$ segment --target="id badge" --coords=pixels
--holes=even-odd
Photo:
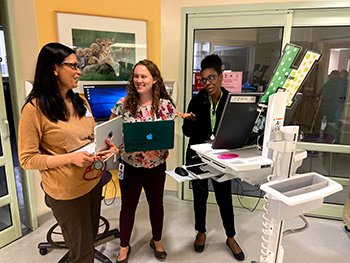
[[[85,115],[87,118],[92,117],[92,115],[86,105],[84,105],[86,109],[86,111]]]
[[[123,163],[119,163],[119,165],[118,176],[119,180],[123,180],[124,176],[124,164]]]

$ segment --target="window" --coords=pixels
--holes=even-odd
[[[7,77],[9,76],[8,71],[6,55],[6,50],[5,46],[4,33],[2,27],[0,27],[0,57],[1,69],[2,77]]]

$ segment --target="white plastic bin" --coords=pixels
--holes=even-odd
[[[338,183],[324,176],[314,172],[297,175],[290,178],[279,181],[274,181],[261,185],[261,189],[267,193],[269,205],[268,206],[268,212],[269,216],[279,220],[284,220],[316,209],[322,206],[324,197],[325,197],[342,190],[343,187]]]

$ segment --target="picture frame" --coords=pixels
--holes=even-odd
[[[56,11],[57,25],[57,33],[59,42],[70,47],[76,51],[76,55],[81,67],[82,74],[81,74],[77,90],[75,90],[82,94],[82,86],[88,83],[106,84],[113,82],[123,82],[128,81],[133,65],[139,61],[147,58],[147,21],[113,17],[61,12]]]

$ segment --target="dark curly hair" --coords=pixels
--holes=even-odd
[[[222,72],[222,68],[221,70],[222,65],[222,61],[220,57],[219,56],[215,54],[213,54],[206,56],[201,62],[201,72],[208,68],[212,68],[220,75]]]
[[[137,108],[139,100],[139,94],[134,84],[134,71],[137,66],[141,65],[145,66],[156,80],[152,87],[153,94],[152,99],[151,115],[157,114],[155,115],[159,118],[159,99],[162,98],[169,100],[175,106],[175,104],[166,90],[164,83],[159,70],[157,66],[150,60],[145,59],[138,62],[134,67],[131,74],[127,87],[127,95],[125,99],[124,105],[126,110],[129,110],[132,115],[136,118],[137,112]]]

